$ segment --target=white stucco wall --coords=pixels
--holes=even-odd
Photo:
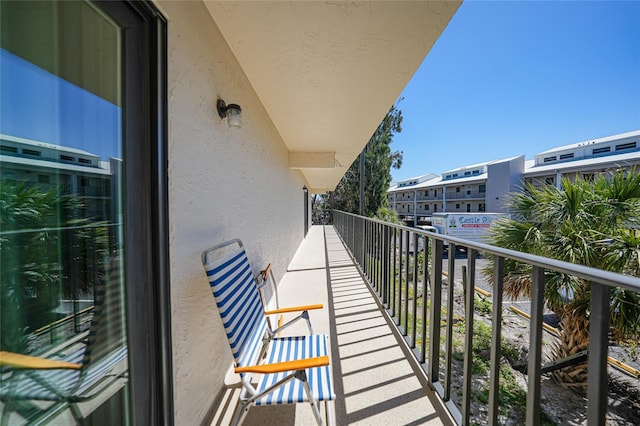
[[[487,165],[488,176],[486,187],[486,212],[509,213],[508,204],[509,197],[508,194],[518,190],[522,180],[522,174],[524,170],[524,156],[521,156]]]
[[[201,2],[158,1],[159,6],[168,20],[169,170],[171,287],[175,417],[177,425],[199,425],[209,412],[216,397],[222,388],[224,376],[231,362],[231,358],[224,333],[200,261],[200,253],[209,246],[236,237],[243,239],[255,269],[271,262],[278,276],[282,275],[303,237],[303,177],[299,172],[288,168],[288,152],[278,133],[206,9]],[[218,96],[228,102],[242,105],[244,126],[240,129],[230,127],[217,116],[215,104]]]

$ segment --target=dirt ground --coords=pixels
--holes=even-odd
[[[542,410],[549,424],[566,425],[586,425],[587,400],[584,394],[558,384],[549,374],[543,376],[541,396]],[[609,365],[609,401],[606,425],[640,425],[640,379],[624,374]],[[513,345],[520,348],[520,362],[526,362],[529,342],[529,324],[528,320],[509,310],[506,303],[503,308],[502,335]],[[454,316],[464,317],[461,275],[461,267],[466,264],[466,258],[456,259],[455,283],[456,287],[455,308]],[[472,424],[486,424],[487,403],[473,402],[471,411],[474,415]],[[523,425],[522,413],[514,413],[500,417],[499,423],[509,425]],[[543,360],[550,360],[550,348],[556,337],[545,331],[543,335]],[[511,371],[526,394],[527,386],[527,376],[511,367]],[[477,273],[475,285],[491,292],[491,287],[487,285],[481,273]],[[481,321],[490,326],[491,322],[490,315],[484,315],[476,312],[475,321]],[[481,387],[486,384],[478,382],[484,379],[474,377],[474,386]],[[637,355],[631,360],[635,368],[640,360]],[[478,269],[482,268],[485,259],[478,259],[477,264]],[[460,368],[459,374],[462,378],[462,364],[456,367],[454,362],[453,369]],[[511,365],[514,361],[503,358],[503,362]],[[447,270],[446,260],[442,269]]]
[[[583,425],[587,424],[586,418],[587,406],[586,394],[580,392],[559,384],[548,374],[543,377],[541,395],[542,410],[550,423],[561,425]],[[606,425],[640,425],[640,379],[623,374],[609,366],[609,399]],[[503,312],[502,334],[510,343],[520,347],[521,361],[525,361],[529,338],[529,325],[527,320],[508,310]],[[543,349],[543,359],[549,359],[550,346],[556,338],[550,334],[545,332],[543,338],[545,345]],[[520,386],[526,391],[527,387],[527,376],[519,371],[512,368],[511,370]],[[518,425],[519,420],[502,418],[500,423]],[[476,319],[490,324],[490,318],[477,314]],[[480,413],[487,408],[477,407]],[[480,417],[476,421],[480,424],[484,423]],[[504,363],[514,361],[504,359]]]

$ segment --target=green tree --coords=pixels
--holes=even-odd
[[[528,183],[523,192],[511,195],[512,218],[498,220],[491,230],[489,238],[494,245],[624,274],[640,276],[640,175],[636,170],[626,171],[620,170],[609,176],[601,176],[592,181],[581,179],[562,179],[562,190],[552,186],[536,187]],[[546,271],[545,300],[546,306],[558,315],[561,326],[561,335],[552,355],[558,360],[587,348],[589,339],[589,313],[591,293],[589,283],[574,276]],[[611,313],[610,323],[612,335],[617,340],[640,338],[640,295],[615,287],[610,293]],[[505,294],[514,298],[529,296],[531,291],[530,266],[506,259],[505,264]],[[559,381],[580,386],[586,382],[586,364],[556,371]],[[492,280],[491,268],[487,268],[486,275]]]
[[[47,189],[37,185],[0,180],[0,259],[2,263],[0,270],[0,348],[14,352],[27,353],[29,327],[50,319],[50,312],[59,305],[61,294],[72,298],[78,291],[87,293],[96,281],[104,278],[104,263],[108,250],[108,235],[105,227],[87,227],[91,220],[85,218],[76,218],[76,212],[82,210],[84,205],[80,197],[75,194],[63,194],[63,188],[55,186]]]
[[[402,164],[402,151],[392,152],[390,146],[396,133],[401,132],[402,112],[393,105],[368,142],[364,151],[365,159],[365,215],[370,217],[375,215],[379,208],[388,206],[386,195],[391,179],[391,168],[400,168]],[[352,164],[337,186],[335,191],[329,192],[324,200],[324,207],[328,210],[336,209],[359,214],[360,182],[360,163],[361,153]]]

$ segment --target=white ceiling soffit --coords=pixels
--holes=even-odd
[[[303,153],[336,153],[332,168],[329,161],[319,162],[324,167],[298,167],[304,175],[309,187],[316,191],[333,190],[402,91],[456,11],[462,1],[370,1],[364,2],[318,1],[205,1],[206,6],[243,69],[290,152],[303,159]]]

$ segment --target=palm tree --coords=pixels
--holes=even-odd
[[[488,237],[493,245],[629,275],[640,276],[640,174],[634,169],[630,171],[618,170],[610,176],[599,176],[593,180],[579,179],[574,180],[562,179],[562,190],[552,186],[536,187],[528,183],[522,193],[513,193],[509,202],[513,218],[497,220]],[[590,284],[576,277],[556,272],[546,271],[545,304],[559,317],[561,328],[560,338],[554,348],[552,356],[557,360],[587,349],[589,338]],[[617,288],[610,292],[611,314],[610,325],[613,339],[639,338],[640,334],[640,295]],[[505,294],[515,299],[531,295],[531,267],[511,260],[505,260]],[[562,383],[582,388],[586,381],[586,364],[558,370],[554,376]],[[485,274],[491,281],[490,267]]]
[[[48,314],[59,305],[61,296],[73,297],[75,292],[88,292],[97,280],[103,279],[106,254],[108,250],[108,238],[106,228],[82,228],[91,222],[85,218],[76,218],[74,212],[79,211],[84,207],[81,197],[75,194],[64,194],[64,189],[58,185],[44,188],[36,184],[17,182],[1,179],[0,184],[0,257],[2,264],[0,271],[0,349],[23,353],[29,353],[29,334],[39,321],[50,319]]]

